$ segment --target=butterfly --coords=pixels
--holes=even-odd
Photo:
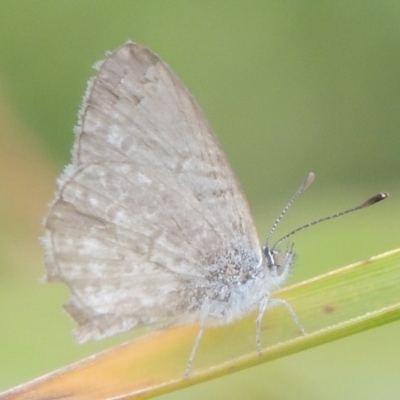
[[[71,298],[64,307],[79,326],[73,331],[78,343],[100,339],[144,325],[174,325],[199,323],[200,328],[191,352],[185,374],[188,375],[205,327],[229,324],[258,309],[256,336],[258,350],[261,354],[260,324],[267,305],[282,304],[287,308],[299,327],[304,331],[291,306],[283,300],[271,299],[269,294],[284,283],[293,265],[293,245],[282,253],[276,246],[260,245],[248,204],[221,146],[197,103],[167,65],[155,54],[138,44],[126,43],[97,64],[98,73],[88,84],[75,133],[71,165],[67,166],[58,181],[58,189],[45,222],[44,246],[48,282],[62,281],[70,288]],[[310,174],[279,218],[302,191],[311,184],[314,176]]]

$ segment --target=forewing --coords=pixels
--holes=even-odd
[[[110,54],[98,67],[99,71],[97,77],[90,83],[81,112],[74,152],[73,164],[77,166],[91,162],[116,161],[128,162],[133,160],[141,164],[171,173],[179,183],[191,190],[195,197],[217,215],[221,216],[219,223],[221,234],[230,235],[236,231],[251,247],[258,246],[258,240],[248,205],[219,143],[197,103],[184,86],[165,63],[157,56],[147,49],[135,44],[129,43]]]

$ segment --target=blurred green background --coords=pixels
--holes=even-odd
[[[0,8],[0,390],[6,389],[133,337],[135,332],[102,342],[78,346],[69,335],[74,323],[60,310],[69,293],[62,285],[41,285],[38,280],[44,273],[39,237],[42,231],[41,222],[54,191],[56,178],[69,159],[77,113],[94,62],[129,39],[149,47],[167,61],[199,102],[217,133],[250,202],[260,236],[263,241],[274,219],[309,171],[316,172],[316,183],[296,203],[279,228],[276,238],[302,223],[349,207],[382,190],[391,192],[391,199],[374,207],[302,232],[295,238],[298,260],[290,282],[296,282],[399,246],[400,232],[400,2],[387,0],[363,1],[208,1],[82,0],[33,1],[1,0]],[[400,388],[400,323],[395,323],[163,397],[167,399],[202,398],[259,399],[398,399]]]

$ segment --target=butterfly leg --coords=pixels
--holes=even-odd
[[[264,314],[267,308],[267,306],[271,307],[278,306],[284,306],[287,310],[295,323],[298,327],[302,334],[305,336],[306,332],[297,315],[293,309],[287,301],[282,299],[270,299],[269,295],[265,295],[260,302],[258,318],[256,320],[256,337],[257,349],[260,356],[262,355],[261,340],[261,325]]]
[[[256,320],[256,341],[258,353],[261,357],[262,354],[261,341],[261,325],[263,317],[269,301],[269,295],[265,295],[260,301],[259,312],[258,316]]]
[[[184,379],[187,379],[189,375],[190,370],[198,347],[204,332],[205,328],[204,324],[202,324],[199,331],[197,335],[191,351],[187,365],[185,370]]]
[[[291,306],[286,300],[280,299],[270,299],[268,303],[272,306],[284,306],[287,310],[295,323],[303,335],[306,335],[306,332],[297,315]]]
[[[270,299],[269,301],[269,305],[273,307],[280,306],[284,306],[289,313],[292,318],[294,322],[297,326],[302,334],[302,335],[306,335],[307,333],[300,321],[299,317],[297,315],[290,304],[285,300],[281,299]]]

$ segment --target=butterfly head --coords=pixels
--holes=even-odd
[[[267,246],[263,247],[263,267],[265,268],[267,276],[274,278],[275,282],[278,287],[283,284],[286,280],[293,266],[294,262],[295,256],[293,252],[293,243],[288,245],[285,252],[280,251],[275,249],[275,247],[271,248]]]

